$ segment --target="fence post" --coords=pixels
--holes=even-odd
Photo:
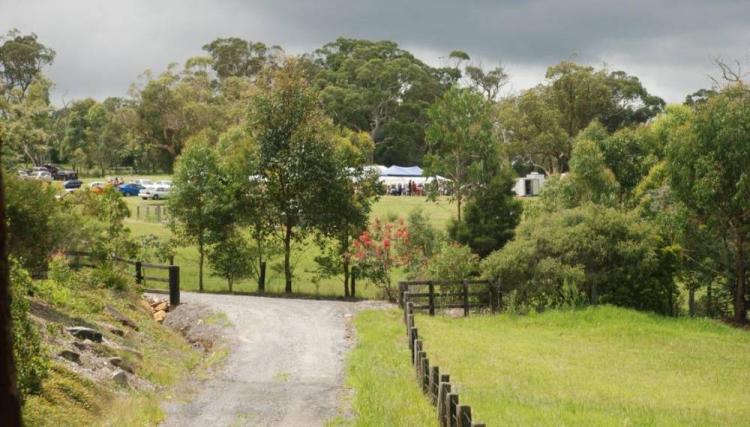
[[[168,266],[169,278],[169,284],[170,306],[176,306],[180,304],[180,288],[179,290],[180,283],[179,266]]]
[[[471,407],[467,405],[460,405],[457,409],[457,417],[458,427],[472,427],[472,422]]]
[[[418,331],[416,327],[413,327],[409,328],[409,347],[413,354],[414,353],[414,344],[415,342],[418,338]]]
[[[429,383],[429,394],[432,404],[436,406],[438,399],[438,390],[440,379],[439,370],[439,366],[433,366],[430,368]]]
[[[413,314],[413,303],[409,302],[410,303],[407,303],[405,308],[404,311],[404,323],[408,325],[408,316]]]
[[[416,341],[415,339],[414,351],[413,366],[417,366],[424,352],[423,349],[423,344],[421,339],[417,339]]]
[[[399,306],[403,307],[405,302],[404,300],[405,284],[404,282],[399,282]]]
[[[351,270],[350,280],[351,280],[350,286],[351,288],[351,297],[354,298],[356,297],[356,281],[358,269],[354,266]]]
[[[420,372],[420,387],[424,393],[429,393],[429,375],[430,369],[429,358],[425,356],[422,360]]]
[[[137,284],[139,285],[143,284],[143,276],[142,265],[142,261],[136,261],[135,264],[135,279]]]
[[[258,290],[261,294],[265,291],[266,269],[266,261],[262,261],[260,264],[260,270],[258,286]]]
[[[448,426],[453,427],[457,427],[458,423],[457,415],[457,411],[459,402],[459,395],[456,393],[448,393]]]
[[[435,304],[434,285],[433,281],[429,281],[428,283],[429,297],[429,315],[434,317],[435,313]]]
[[[439,387],[437,401],[437,411],[439,422],[440,427],[447,427],[449,423],[448,418],[448,396],[451,391],[451,384],[447,381],[443,381],[442,378]]]
[[[426,359],[426,352],[421,350],[416,354],[416,361],[415,365],[416,369],[416,380],[422,390],[422,369],[423,363]]]
[[[469,312],[468,290],[468,283],[466,279],[464,279],[462,283],[463,287],[463,300],[464,316],[468,316]]]

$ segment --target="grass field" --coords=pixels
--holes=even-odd
[[[384,196],[373,205],[372,217],[388,218],[389,214],[406,218],[413,210],[420,209],[428,215],[435,226],[443,230],[455,211],[455,205],[449,203],[447,199],[441,199],[435,202],[426,201],[426,197]],[[298,245],[293,255],[293,265],[295,277],[293,285],[294,292],[327,297],[343,296],[343,278],[322,279],[317,285],[313,280],[315,265],[314,259],[320,251],[310,242],[304,245]],[[187,290],[196,290],[198,286],[198,256],[197,249],[191,246],[178,249],[175,264],[179,265],[181,270],[181,288]],[[153,234],[160,237],[168,237],[171,231],[164,225],[149,221],[134,219],[137,205],[155,204],[155,202],[142,200],[136,197],[129,197],[125,199],[131,211],[131,218],[125,221],[134,236]],[[279,259],[269,263],[266,288],[269,293],[283,293],[283,274]],[[226,281],[212,275],[207,267],[203,285],[207,291],[227,291]],[[371,298],[380,297],[379,289],[363,281],[357,284],[358,297]],[[254,292],[258,289],[254,280],[246,280],[235,283],[234,288],[236,292]],[[158,288],[166,285],[153,282],[153,287]]]
[[[437,420],[433,409],[417,385],[410,361],[410,353],[406,345],[400,310],[368,310],[358,314],[354,320],[357,337],[357,344],[348,357],[347,368],[347,386],[353,390],[352,406],[354,413],[354,423],[344,422],[340,424],[353,424],[359,426],[437,426]]]
[[[578,311],[552,312],[527,316],[478,316],[462,319],[418,315],[416,322],[432,364],[437,365],[457,383],[462,402],[471,405],[474,418],[489,425],[750,425],[750,333],[714,321],[688,318],[668,318],[612,307],[596,307]],[[394,322],[401,331],[400,317],[373,320]]]

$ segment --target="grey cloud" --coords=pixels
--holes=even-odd
[[[123,95],[144,69],[163,70],[169,62],[180,62],[201,52],[202,45],[217,37],[233,35],[283,46],[288,52],[299,53],[311,50],[339,36],[394,40],[434,65],[450,50],[461,48],[488,65],[500,61],[511,70],[512,85],[519,89],[541,81],[544,67],[575,55],[576,60],[623,70],[641,77],[651,91],[671,101],[681,101],[687,93],[711,85],[706,75],[714,70],[710,60],[715,56],[740,57],[750,51],[750,27],[746,23],[750,5],[747,1],[649,0],[615,1],[574,0],[497,1],[395,0],[244,1],[232,0],[217,1],[179,0],[117,2],[88,0],[51,1],[33,0],[18,1],[0,0],[0,32],[15,26],[24,32],[35,31],[45,43],[57,50],[58,58],[49,72],[57,84],[56,97],[70,99],[85,96]]]

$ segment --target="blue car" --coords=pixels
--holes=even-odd
[[[138,196],[139,193],[144,187],[136,183],[128,183],[118,186],[119,192],[124,196]]]

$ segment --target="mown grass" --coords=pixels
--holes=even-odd
[[[321,253],[311,239],[302,244],[297,244],[292,258],[295,277],[293,287],[294,293],[325,297],[343,297],[343,277],[336,277],[314,281],[316,268],[315,257]],[[444,229],[455,210],[455,205],[449,203],[447,199],[442,198],[436,202],[429,201],[424,197],[384,196],[373,205],[372,217],[388,218],[389,214],[405,218],[414,210],[419,208],[428,215],[433,225],[440,229]],[[179,247],[174,261],[181,269],[181,289],[186,290],[198,290],[198,253],[195,246]],[[144,201],[136,197],[127,197],[126,201],[131,211],[131,217],[125,222],[135,236],[151,234],[166,239],[172,234],[166,225],[135,219],[135,207],[140,204],[154,204],[150,201]],[[284,280],[279,258],[270,263],[267,272],[266,291],[272,294],[282,294],[284,290]],[[204,290],[214,292],[224,292],[229,290],[225,280],[211,275],[211,268],[205,263]],[[365,281],[357,281],[357,296],[363,298],[381,298],[381,290]],[[233,287],[236,292],[257,292],[257,284],[253,278],[236,282]],[[166,288],[165,284],[154,282],[147,284],[151,288]],[[402,274],[396,273],[394,281],[398,281]],[[161,277],[165,272],[150,272]]]
[[[437,422],[434,409],[418,387],[410,361],[410,353],[406,344],[400,310],[369,310],[360,312],[354,319],[356,330],[357,344],[348,357],[347,366],[347,386],[353,390],[352,404],[353,418],[348,420],[345,416],[335,420],[334,424],[349,424],[359,426],[436,426]]]
[[[471,405],[475,420],[495,425],[750,425],[750,333],[714,321],[685,318],[667,318],[614,307],[595,307],[577,311],[554,311],[528,316],[476,316],[464,319],[418,316],[416,322],[432,363],[437,365],[457,383],[462,402]]]

